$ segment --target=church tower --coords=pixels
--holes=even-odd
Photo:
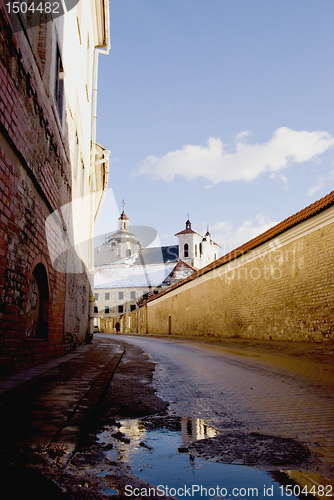
[[[202,267],[200,261],[200,244],[203,238],[199,234],[192,230],[191,223],[189,219],[186,222],[186,228],[182,231],[176,234],[179,241],[179,259],[197,268]]]
[[[199,269],[207,265],[218,258],[218,253],[219,245],[212,240],[209,229],[204,237],[192,230],[191,223],[188,216],[186,223],[186,228],[182,231],[174,235],[179,239],[179,259]]]
[[[129,230],[129,218],[125,215],[124,208],[118,219],[118,230],[115,232],[108,235],[104,244],[94,250],[95,265],[103,265],[115,263],[120,264],[122,262],[127,265],[126,259],[135,257],[144,246],[138,237],[132,234]]]
[[[119,218],[118,219],[118,230],[121,231],[127,231],[128,229],[129,224],[129,220],[124,211],[124,208]]]

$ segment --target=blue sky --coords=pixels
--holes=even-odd
[[[96,234],[114,230],[122,198],[131,225],[150,226],[157,230],[161,245],[176,243],[175,233],[183,229],[189,212],[194,230],[204,235],[208,224],[213,238],[222,246],[221,254],[239,245],[330,192],[334,183],[334,107],[333,90],[334,0],[111,0],[111,50],[109,56],[99,56],[97,140],[111,151],[109,188],[96,230]]]

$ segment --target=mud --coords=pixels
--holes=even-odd
[[[1,461],[7,465],[1,469],[0,485],[1,498],[20,499],[30,497],[52,500],[97,500],[109,498],[132,498],[124,494],[126,484],[146,489],[149,485],[132,474],[124,456],[122,461],[113,444],[115,440],[125,446],[131,446],[129,439],[120,429],[119,420],[139,418],[156,415],[160,418],[145,419],[145,425],[154,428],[157,421],[163,421],[166,428],[179,431],[180,421],[172,418],[168,410],[168,403],[160,399],[155,393],[152,383],[155,365],[140,348],[117,339],[117,342],[125,347],[125,353],[102,402],[98,405],[69,462],[65,465],[61,461],[61,449],[58,456],[54,449],[45,449],[37,444],[23,450],[19,441]],[[217,436],[184,446],[184,452],[189,452],[198,457],[228,463],[265,466],[276,457],[279,464],[290,462],[298,463],[305,459],[307,454],[305,447],[296,442],[278,441],[269,436],[242,433],[236,424],[232,426],[227,417],[221,421],[221,433]],[[233,349],[242,348],[245,355],[256,356],[258,351],[267,352],[274,348],[282,353],[313,358],[318,355],[327,364],[332,364],[334,358],[333,351],[326,346],[327,352],[324,360],[323,346],[302,346],[287,344],[266,346],[262,343],[246,342],[239,343],[236,338],[225,343],[225,347]],[[110,431],[110,440],[99,441],[98,436],[108,428]],[[144,447],[148,445],[143,441],[138,445]],[[152,496],[148,498],[165,498]]]
[[[102,402],[96,409],[95,415],[82,439],[79,443],[71,461],[58,477],[53,478],[66,491],[70,498],[77,500],[97,500],[109,498],[117,499],[130,497],[124,495],[125,485],[130,484],[135,488],[148,488],[149,485],[132,474],[129,466],[120,460],[118,452],[113,454],[113,445],[100,443],[96,437],[106,428],[113,429],[110,433],[111,441],[116,441],[125,445],[129,445],[129,440],[119,430],[118,419],[137,418],[155,414],[164,414],[169,405],[156,396],[155,391],[151,384],[155,366],[141,349],[131,345],[120,342],[119,343],[125,346],[125,353]],[[151,499],[164,497],[158,497],[150,496]]]
[[[188,449],[191,455],[220,463],[256,466],[271,470],[273,466],[295,467],[303,462],[309,453],[306,447],[292,439],[269,436],[257,433],[245,433],[235,432],[233,433],[223,433],[218,436],[198,441],[190,445]]]

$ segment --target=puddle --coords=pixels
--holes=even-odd
[[[98,435],[99,442],[106,451],[107,458],[112,462],[118,454],[118,459],[130,465],[134,475],[153,486],[152,490],[147,492],[136,490],[129,484],[126,488],[126,496],[154,496],[172,496],[180,499],[184,497],[199,498],[227,498],[236,499],[265,498],[278,500],[289,496],[290,500],[296,497],[289,492],[287,496],[285,487],[273,478],[280,476],[276,473],[271,474],[256,468],[243,465],[221,463],[221,453],[216,460],[214,453],[207,459],[189,453],[188,448],[191,450],[198,442],[209,445],[215,441],[218,431],[200,418],[173,417],[152,417],[144,419],[134,419],[122,420],[115,426],[106,426],[104,431]]]
[[[103,491],[104,495],[110,496],[114,495],[118,495],[118,491],[114,489],[110,488],[108,489]]]

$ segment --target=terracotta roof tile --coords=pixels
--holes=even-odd
[[[263,233],[223,256],[201,269],[196,271],[191,275],[183,280],[175,284],[156,295],[151,300],[153,300],[186,283],[193,280],[206,273],[239,257],[253,249],[270,240],[302,222],[312,217],[328,208],[334,204],[334,190],[332,192],[293,215],[274,226]]]
[[[199,234],[197,233],[190,228],[186,228],[188,229],[185,229],[182,231],[175,234],[175,236],[177,236],[183,234]]]

